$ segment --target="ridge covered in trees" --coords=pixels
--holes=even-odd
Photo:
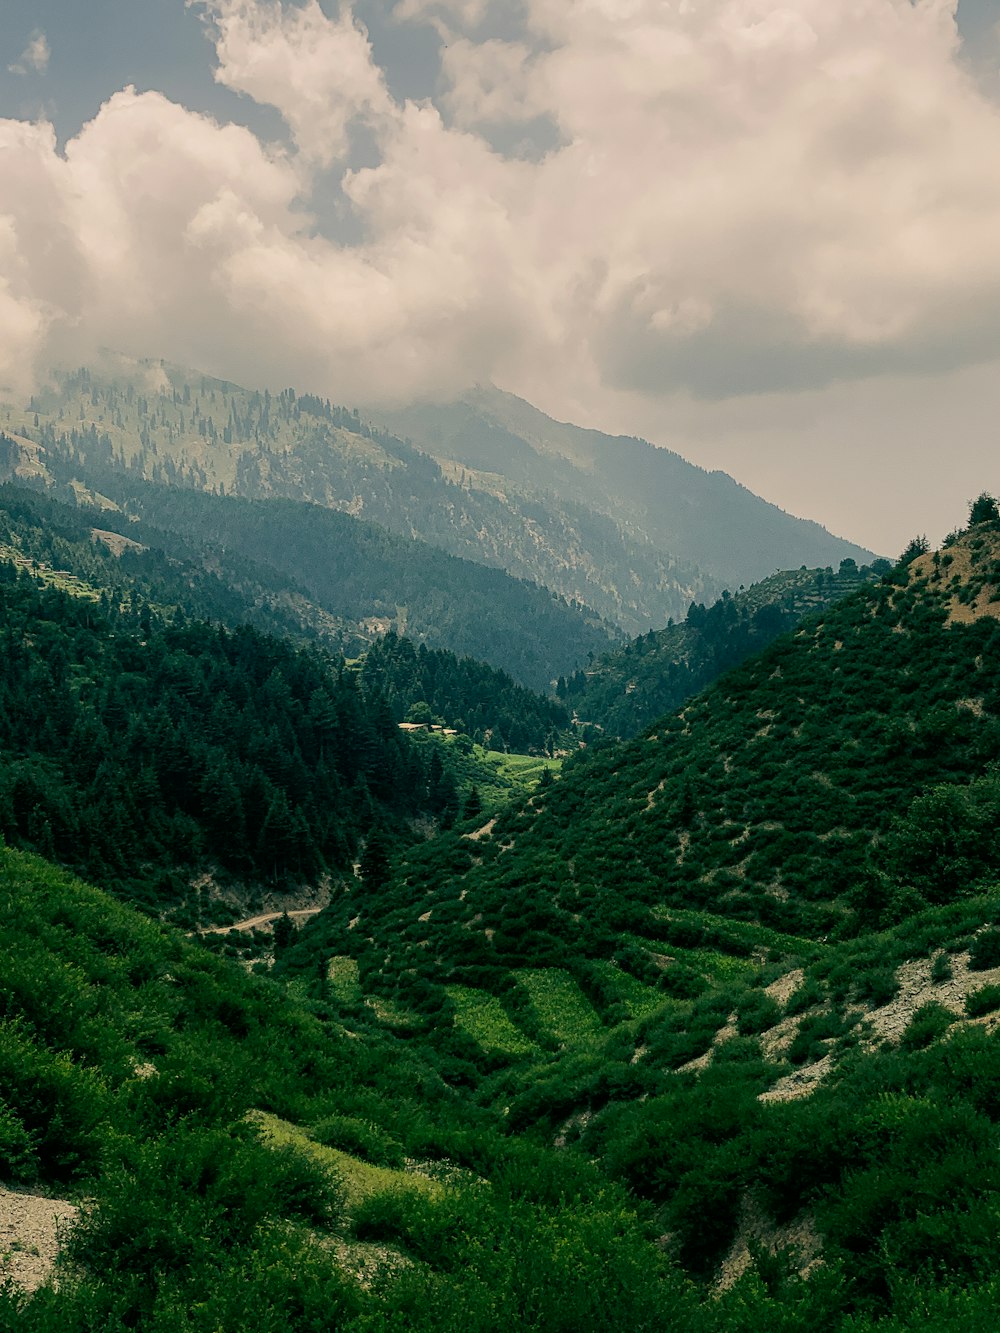
[[[780,572],[731,596],[727,591],[713,605],[692,604],[683,622],[639,636],[558,682],[556,693],[583,722],[598,726],[612,735],[627,738],[643,730],[665,713],[676,709],[727,670],[762,650],[766,645],[795,626],[802,617],[836,601],[865,582],[876,578],[891,568],[888,561],[860,567],[851,559],[845,559],[836,572],[831,568]]]
[[[120,467],[163,484],[218,491],[251,499],[284,498],[320,504],[371,520],[402,538],[418,538],[453,555],[551,588],[555,593],[633,631],[682,613],[692,596],[712,597],[720,584],[664,545],[650,543],[636,526],[560,495],[549,486],[498,487],[495,479],[444,463],[346,409],[310,394],[258,392],[159,363],[133,363],[113,358],[111,364],[65,376],[22,406],[7,406],[7,429],[43,446],[48,462],[57,456],[72,462],[78,477],[94,468]]]
[[[193,548],[208,549],[231,569],[245,561],[264,577],[298,592],[365,639],[392,629],[457,654],[490,662],[530,688],[545,689],[560,675],[618,638],[618,630],[580,605],[571,605],[540,586],[448,554],[426,543],[392,534],[380,526],[319,505],[286,499],[247,500],[145,481],[140,474],[100,466],[84,468],[48,455],[48,476],[56,481],[58,497],[72,503],[82,475],[90,490],[112,501],[101,520],[104,526],[184,560]]]

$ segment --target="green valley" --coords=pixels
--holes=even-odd
[[[815,1326],[843,1333],[992,1328],[995,1310],[996,1136],[1000,1115],[1000,652],[1000,516],[987,496],[940,552],[915,547],[893,568],[808,572],[726,599],[679,626],[689,667],[716,678],[628,742],[580,746],[563,708],[490,669],[390,634],[347,660],[304,600],[285,600],[254,566],[235,584],[197,554],[146,543],[153,529],[108,510],[95,540],[88,511],[8,488],[0,499],[3,655],[0,878],[5,936],[0,978],[0,1197],[55,1204],[70,1219],[51,1273],[0,1290],[0,1326],[32,1333],[215,1330],[663,1330],[722,1333]],[[277,883],[323,909],[269,936],[225,933],[226,915]],[[191,929],[211,901],[222,932],[185,940],[168,918]],[[612,672],[612,660],[595,662],[588,689]],[[489,749],[498,735],[536,753]],[[98,890],[50,862],[85,872]]]

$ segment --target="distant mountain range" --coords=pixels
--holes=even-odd
[[[695,601],[712,602],[727,585],[733,589],[782,569],[869,559],[871,554],[769,504],[720,473],[707,473],[667,450],[554,422],[523,401],[487,387],[458,403],[370,417],[288,390],[272,396],[157,362],[135,362],[109,356],[97,367],[61,377],[27,403],[0,407],[0,428],[47,453],[20,460],[22,468],[44,472],[46,456],[57,452],[81,471],[96,466],[126,468],[151,480],[259,499],[280,498],[311,502],[377,523],[404,538],[418,538],[457,556],[536,582],[633,634],[661,627]]]
[[[509,492],[553,495],[605,517],[627,534],[639,534],[648,543],[731,590],[785,569],[836,564],[846,557],[866,562],[873,554],[835,536],[816,523],[796,518],[750,492],[725,473],[705,471],[670,451],[633,437],[612,436],[553,420],[523,400],[492,387],[479,387],[460,401],[442,406],[425,406],[375,417],[439,460],[461,467],[468,486],[503,487]]]

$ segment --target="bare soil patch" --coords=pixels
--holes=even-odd
[[[59,1251],[59,1235],[62,1228],[67,1227],[77,1218],[80,1209],[68,1202],[0,1187],[0,1277],[8,1278],[27,1292],[33,1292],[47,1280],[51,1273]]]

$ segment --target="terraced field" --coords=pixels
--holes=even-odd
[[[600,1037],[604,1031],[599,1017],[575,980],[566,972],[560,969],[520,969],[513,973],[528,993],[533,1007],[543,1027],[562,1044],[569,1046],[584,1044]]]
[[[447,993],[456,1007],[456,1025],[476,1042],[485,1051],[515,1057],[537,1052],[538,1048],[510,1019],[496,996],[481,990],[455,985],[447,988]]]
[[[332,994],[339,1003],[349,1005],[358,1003],[361,998],[361,989],[359,983],[359,970],[357,961],[347,956],[335,956],[328,962],[327,977]]]

